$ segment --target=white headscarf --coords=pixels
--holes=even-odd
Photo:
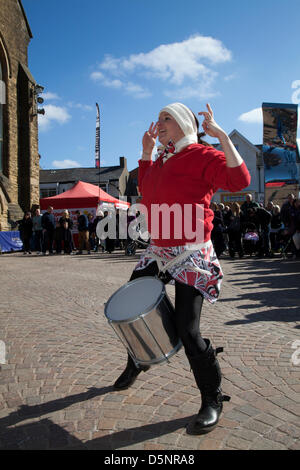
[[[198,138],[197,134],[198,132],[196,123],[195,118],[193,114],[190,109],[181,103],[174,103],[169,105],[168,105],[161,110],[159,114],[166,112],[170,114],[176,121],[185,135],[185,137],[181,139],[175,145],[175,149],[177,153],[182,149],[190,144],[198,142]]]

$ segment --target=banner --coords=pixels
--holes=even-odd
[[[97,111],[96,128],[96,134],[95,153],[95,168],[100,168],[100,115],[99,106],[97,102],[96,104]]]
[[[23,244],[20,238],[20,232],[18,231],[11,231],[3,232],[5,231],[0,231],[0,252],[5,252],[18,251],[22,250],[23,246]]]
[[[300,172],[299,174],[300,163],[297,145],[297,104],[262,103],[263,117],[263,153],[265,184],[265,203],[271,200],[275,203],[281,205],[287,197],[288,193],[294,193],[298,198],[299,190]]]

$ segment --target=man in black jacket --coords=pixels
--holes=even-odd
[[[49,254],[53,254],[53,245],[55,226],[55,219],[53,213],[53,208],[54,207],[50,206],[46,209],[48,210],[43,214],[42,218],[43,236],[43,255],[47,255],[46,254],[47,249],[49,249]]]
[[[78,236],[79,252],[76,254],[82,254],[84,248],[86,247],[89,255],[90,253],[89,233],[88,226],[88,218],[82,211],[78,210],[76,212],[77,216],[78,226]]]
[[[272,214],[268,211],[262,207],[253,207],[248,209],[248,221],[254,223],[259,234],[260,239],[258,257],[269,256],[270,252],[269,225],[271,220]]]
[[[259,205],[257,202],[253,201],[252,194],[247,194],[246,196],[246,200],[241,206],[241,210],[244,216],[247,217],[248,213],[248,210],[254,208],[259,207]]]

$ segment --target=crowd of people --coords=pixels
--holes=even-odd
[[[125,254],[129,256],[134,254],[139,244],[142,245],[142,241],[136,242],[128,235],[127,239],[121,239],[118,237],[119,231],[119,215],[118,210],[115,214],[116,220],[116,238],[107,236],[98,238],[97,228],[98,222],[110,215],[108,211],[99,211],[96,217],[90,213],[86,214],[80,210],[76,210],[76,217],[75,226],[68,210],[64,210],[62,216],[56,221],[53,212],[53,207],[49,206],[43,215],[38,208],[34,211],[34,215],[30,212],[25,212],[23,219],[18,221],[20,236],[23,243],[23,249],[24,255],[31,254],[34,252],[38,255],[69,254],[67,255],[76,254],[81,255],[85,249],[88,255],[92,252],[104,252],[111,253],[118,248],[125,251]],[[75,248],[72,229],[77,227],[78,235],[78,249]],[[129,213],[126,217],[128,226],[137,216]]]
[[[20,234],[20,237],[23,243],[23,249],[24,255],[31,254],[33,250],[39,255],[45,255],[49,253],[49,255],[65,253],[70,255],[75,252],[81,255],[86,248],[88,254],[95,249],[96,243],[95,239],[96,235],[96,225],[99,221],[90,214],[87,215],[79,210],[76,211],[79,249],[75,249],[72,231],[74,223],[68,210],[64,210],[62,215],[56,222],[53,212],[53,207],[49,206],[43,215],[38,207],[32,216],[31,212],[25,212],[23,219],[18,221]]]
[[[241,259],[245,254],[254,255],[259,258],[266,257],[273,257],[277,253],[288,255],[294,258],[300,258],[300,199],[296,198],[293,194],[289,194],[287,199],[281,207],[270,200],[265,207],[259,203],[254,201],[251,194],[246,195],[246,201],[241,204],[233,203],[230,207],[223,204],[212,203],[211,208],[214,212],[212,240],[218,258],[223,254],[227,252],[232,259],[237,254]]]
[[[212,240],[217,257],[227,254],[233,259],[236,254],[241,258],[247,254],[259,257],[271,257],[278,253],[290,254],[294,258],[300,258],[300,199],[296,198],[293,194],[289,194],[287,200],[281,207],[269,201],[266,206],[254,201],[251,194],[247,194],[245,203],[240,204],[236,202],[230,206],[219,203],[212,202],[210,207],[214,213],[212,236]],[[67,209],[63,211],[63,215],[56,222],[51,205],[44,214],[40,214],[40,209],[36,209],[34,215],[29,212],[25,213],[23,219],[19,221],[20,237],[23,243],[24,254],[30,254],[34,251],[39,254],[81,254],[86,250],[88,254],[99,251],[111,253],[116,249],[125,250],[125,254],[132,255],[138,246],[142,247],[141,242],[133,243],[129,237],[125,240],[108,238],[100,240],[96,230],[98,222],[107,216],[108,212],[101,212],[95,217],[90,213],[86,214],[77,209],[78,251],[75,247],[72,232],[74,223]],[[132,222],[132,216],[128,215],[128,223]],[[118,212],[117,214],[117,231],[118,235]]]

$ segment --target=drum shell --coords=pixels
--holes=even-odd
[[[174,321],[174,308],[163,287],[163,291],[155,306],[149,311],[141,314],[137,317],[128,321],[113,321],[108,319],[110,324],[135,361],[142,365],[158,364],[167,361],[180,349],[182,345],[175,328]]]

